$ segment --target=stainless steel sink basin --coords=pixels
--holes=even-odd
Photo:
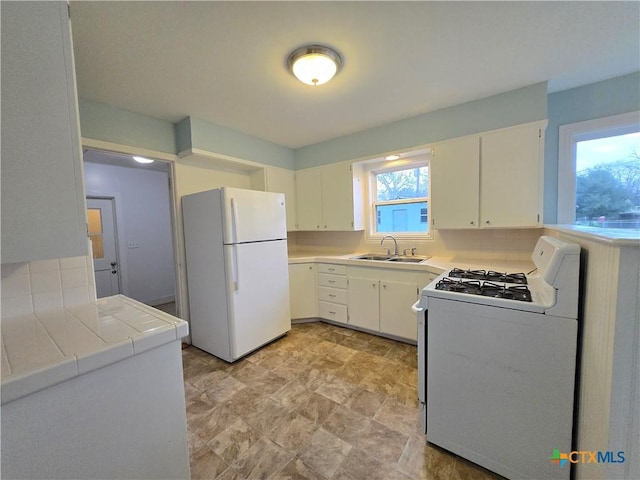
[[[419,263],[423,261],[428,259],[428,257],[418,257],[386,255],[380,254],[369,253],[365,254],[359,255],[350,258],[353,259],[365,260],[384,261],[406,263]]]
[[[425,260],[426,260],[426,258],[414,257],[394,257],[389,259],[389,261],[394,262],[415,263],[419,263]]]
[[[374,254],[365,254],[353,257],[350,258],[355,259],[368,260],[385,261],[389,260],[393,257],[388,255]]]

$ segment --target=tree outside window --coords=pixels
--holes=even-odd
[[[375,184],[376,190],[374,206],[377,233],[392,233],[396,232],[417,233],[427,232],[428,226],[427,216],[429,199],[428,194],[428,188],[429,182],[427,165],[422,164],[410,167],[404,166],[397,169],[375,173]]]
[[[640,132],[608,137],[576,142],[576,224],[612,228],[640,228]]]

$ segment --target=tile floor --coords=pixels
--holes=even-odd
[[[501,478],[443,450],[427,445],[420,431],[416,387],[417,381],[416,348],[410,345],[322,323],[296,324],[287,335],[236,363],[229,364],[193,347],[183,350],[184,372],[192,479],[237,479],[389,480],[430,479],[436,480],[489,479]]]

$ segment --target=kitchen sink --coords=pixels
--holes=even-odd
[[[416,263],[420,263],[428,258],[412,257],[394,257],[387,260],[393,262]]]
[[[380,254],[369,253],[365,254],[359,255],[350,258],[352,259],[365,260],[384,261],[406,263],[419,263],[428,259],[429,257],[398,256],[392,255],[386,255]]]
[[[351,259],[372,260],[381,261],[387,261],[394,257],[389,255],[373,254],[362,254],[364,255],[354,256],[356,257],[351,257]]]

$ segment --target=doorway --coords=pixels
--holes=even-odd
[[[92,251],[97,299],[121,293],[118,254],[118,247],[114,202],[112,197],[105,198],[99,197],[87,197],[87,209],[88,231],[92,246]]]
[[[173,193],[171,183],[172,168],[169,163],[158,160],[148,163],[137,163],[131,155],[86,148],[83,152],[85,183],[89,214],[95,216],[93,200],[101,201],[100,209],[103,223],[106,216],[113,220],[113,230],[115,237],[115,256],[109,257],[106,250],[107,224],[101,225],[103,235],[94,241],[104,241],[104,259],[95,259],[95,274],[98,297],[111,295],[118,292],[148,305],[179,315],[179,310],[176,306],[176,267],[174,248]],[[114,214],[108,214],[109,202]]]

